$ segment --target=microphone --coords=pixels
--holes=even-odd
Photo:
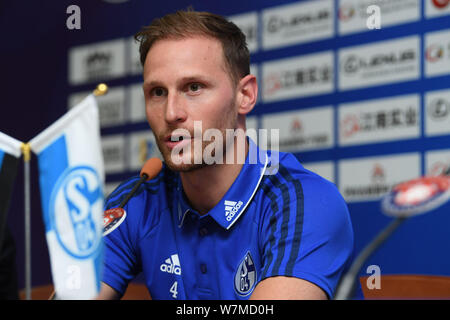
[[[140,174],[140,179],[133,188],[124,200],[120,203],[119,208],[123,208],[126,204],[131,198],[143,182],[153,179],[160,172],[162,168],[162,163],[160,159],[156,158],[151,158],[146,161],[146,162],[142,168]]]
[[[126,212],[123,208],[133,196],[136,192],[143,182],[150,180],[156,177],[162,168],[162,163],[160,159],[156,158],[149,158],[146,162],[142,168],[140,174],[141,179],[137,182],[129,193],[122,201],[117,208],[108,209],[104,212],[103,227],[103,236],[105,236],[111,232],[119,226],[126,216]]]

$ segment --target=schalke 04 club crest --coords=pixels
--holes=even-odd
[[[87,258],[94,254],[99,246],[102,233],[103,198],[101,184],[98,174],[93,168],[86,166],[78,166],[66,169],[60,177],[52,191],[50,203],[50,223],[62,248],[70,255],[82,259]]]
[[[244,296],[248,295],[252,290],[256,282],[256,269],[252,258],[250,252],[247,253],[242,261],[239,265],[236,271],[235,276],[234,282],[236,291],[239,295]]]

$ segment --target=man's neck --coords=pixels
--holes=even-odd
[[[184,192],[192,207],[202,215],[210,211],[223,197],[229,189],[238,176],[244,164],[236,162],[232,164],[218,164],[208,165],[199,169],[188,172],[181,172],[180,174]],[[246,141],[246,150],[245,154],[247,155],[248,151],[248,144]]]

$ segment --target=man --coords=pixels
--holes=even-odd
[[[249,54],[243,33],[232,23],[219,16],[205,12],[181,11],[155,20],[135,36],[139,40],[144,82],[143,86],[147,117],[165,163],[157,177],[145,183],[124,208],[128,214],[120,226],[105,237],[105,258],[103,282],[99,299],[119,299],[130,281],[142,271],[152,299],[331,299],[344,267],[348,264],[353,248],[353,234],[346,205],[334,185],[303,168],[293,155],[280,152],[278,161],[274,161],[273,152],[261,150],[249,139],[240,144],[237,134],[233,139],[206,139],[197,133],[199,123],[202,131],[215,130],[226,136],[227,129],[245,131],[245,117],[255,105],[257,96],[257,80],[249,71]],[[120,185],[108,198],[105,209],[116,207],[139,179],[134,177]],[[262,160],[255,163],[250,156],[256,150]],[[221,155],[224,160],[231,152],[230,161],[209,161]],[[239,161],[239,154],[244,154],[245,161]]]

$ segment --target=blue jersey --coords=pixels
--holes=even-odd
[[[279,153],[279,165],[277,174],[267,174],[268,163],[250,164],[247,159],[234,183],[215,207],[206,214],[201,215],[190,207],[183,191],[179,173],[171,171],[165,166],[155,178],[143,184],[124,208],[127,214],[120,226],[105,237],[105,247],[103,281],[120,293],[124,293],[129,282],[142,271],[148,289],[153,299],[248,299],[257,283],[268,277],[277,276],[297,277],[313,283],[322,289],[328,296],[332,297],[338,281],[349,261],[353,250],[353,233],[347,207],[334,184],[305,169],[291,153]],[[107,199],[106,209],[117,207],[140,178],[133,177],[119,186]]]

